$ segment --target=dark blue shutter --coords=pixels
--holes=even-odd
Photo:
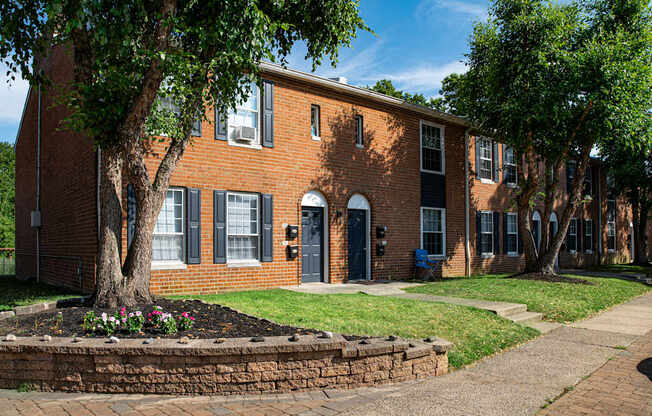
[[[482,255],[481,234],[481,217],[482,217],[480,212],[476,212],[476,251],[478,256]]]
[[[500,252],[499,248],[500,242],[500,231],[499,227],[500,221],[500,213],[498,212],[493,212],[493,243],[494,241],[493,248],[493,254],[499,254]]]
[[[518,218],[517,220],[517,226],[518,240],[517,245],[518,243],[518,252],[519,254],[523,254],[524,250],[524,246],[523,239],[521,235],[521,231],[519,226],[518,225]]]
[[[222,264],[226,263],[226,191],[216,191],[214,193],[214,259],[214,263],[218,264]]]
[[[219,113],[219,111],[216,107],[215,112],[215,140],[227,140],[227,114]]]
[[[592,234],[592,248],[596,253],[597,251],[598,246],[596,240],[598,239],[597,230],[597,224],[594,220],[592,223],[593,227]]]
[[[262,194],[262,251],[261,262],[273,262],[273,196],[269,194]]]
[[[273,98],[273,89],[274,85],[272,81],[264,80],[263,83],[263,107],[262,111],[263,115],[263,133],[262,145],[266,147],[274,147],[274,130],[273,115],[274,111]]]
[[[188,235],[187,240],[187,264],[201,264],[201,194],[199,189],[191,188],[187,188],[187,231]]]
[[[500,179],[499,174],[500,176],[499,157],[499,147],[497,142],[493,140],[492,144],[493,148],[492,150],[493,166],[493,178],[494,182],[498,183]]]
[[[475,140],[475,155],[476,159],[475,168],[476,177],[480,179],[480,145],[479,147],[480,138],[476,137]]]
[[[508,213],[503,213],[503,254],[507,254],[508,250],[508,237],[509,239],[508,230],[508,225],[507,227],[508,221]]]
[[[503,182],[506,183],[506,179],[507,177],[505,173],[505,152],[506,146],[503,144],[501,144],[501,158],[502,162],[501,164],[502,170],[502,174]]]
[[[579,216],[576,221],[576,242],[577,250],[576,250],[578,253],[582,251],[583,244],[584,244],[583,223],[583,219]]]
[[[137,208],[137,202],[135,192],[133,187],[130,183],[127,186],[127,245],[129,249],[134,235],[135,229],[136,216]]]

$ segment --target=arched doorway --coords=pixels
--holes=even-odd
[[[323,194],[319,191],[313,190],[304,195],[301,202],[301,245],[302,267],[301,277],[302,283],[319,282],[328,282],[329,259],[328,244],[328,204]]]
[[[555,212],[554,212],[550,214],[549,236],[549,240],[552,241],[552,239],[557,233],[559,229],[558,223],[558,219]],[[555,269],[559,269],[559,256],[557,255],[555,259]]]
[[[349,200],[347,206],[348,267],[348,280],[369,280],[371,276],[370,215],[370,205],[367,199],[361,194],[353,194]]]
[[[535,211],[532,216],[532,232],[537,250],[538,253],[540,249],[541,235],[541,216],[539,212]]]

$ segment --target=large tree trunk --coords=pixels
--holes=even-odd
[[[101,207],[101,219],[100,238],[98,246],[98,262],[96,290],[94,296],[96,306],[105,307],[131,306],[139,302],[151,302],[149,291],[149,263],[147,269],[147,273],[143,273],[141,268],[135,274],[133,267],[127,267],[123,270],[120,255],[120,250],[122,242],[122,184],[123,152],[116,148],[102,150],[100,191]],[[129,253],[133,252],[133,243]],[[150,259],[151,257],[151,242],[150,244]]]
[[[649,207],[645,198],[637,193],[637,197],[632,201],[633,221],[633,237],[634,253],[633,263],[640,265],[648,265],[649,260],[647,254],[647,245],[645,240],[646,236],[649,210]]]

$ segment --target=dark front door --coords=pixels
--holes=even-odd
[[[349,270],[348,280],[353,280],[366,279],[367,271],[367,239],[366,235],[367,221],[367,211],[356,209],[348,209],[348,272]]]
[[[323,246],[323,208],[315,207],[302,207],[302,229],[301,233],[302,245],[302,283],[315,282],[322,282]]]

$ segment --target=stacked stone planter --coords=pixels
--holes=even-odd
[[[192,340],[185,344],[173,339],[158,339],[146,345],[142,339],[124,339],[117,343],[108,343],[106,339],[91,339],[53,338],[47,341],[35,337],[29,338],[4,339],[0,344],[0,388],[15,388],[26,383],[36,389],[44,391],[103,392],[112,393],[231,394],[279,393],[324,388],[349,388],[410,380],[445,374],[448,369],[447,352],[453,345],[445,340],[414,341],[399,339],[370,339],[362,341],[348,341],[338,334],[330,338],[302,336],[295,340],[291,337],[269,337],[258,343],[246,338],[227,339],[222,341],[208,340]]]

